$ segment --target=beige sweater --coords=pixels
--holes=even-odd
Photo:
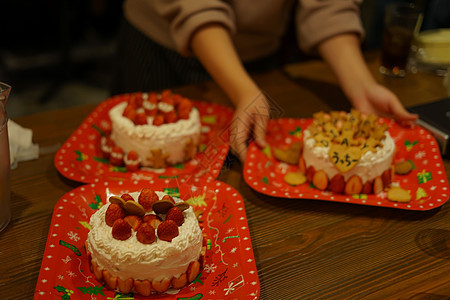
[[[124,5],[124,14],[126,19],[140,31],[156,42],[166,47],[177,51],[181,54],[186,56],[193,55],[190,46],[190,38],[199,27],[209,23],[219,23],[230,31],[237,50],[243,61],[249,61],[260,58],[273,53],[279,48],[281,40],[289,21],[289,17],[297,2],[296,19],[297,37],[300,49],[312,54],[319,43],[333,36],[344,33],[356,33],[361,39],[364,35],[359,13],[359,6],[363,0],[216,0],[125,0]]]

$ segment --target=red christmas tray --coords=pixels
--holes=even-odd
[[[91,215],[106,202],[109,195],[136,191],[149,186],[156,190],[160,190],[183,199],[192,205],[194,209],[203,211],[203,222],[200,223],[207,238],[207,247],[204,267],[200,274],[192,283],[180,290],[171,290],[167,293],[147,297],[149,299],[257,299],[259,294],[259,281],[242,197],[236,190],[223,182],[215,181],[201,187],[185,184],[178,186],[174,180],[168,184],[161,180],[151,185],[142,181],[135,181],[125,184],[121,182],[101,182],[79,187],[64,195],[56,204],[54,210],[42,263],[35,291],[35,299],[145,299],[146,297],[120,294],[112,291],[98,282],[90,271],[84,246],[89,229],[89,220]]]
[[[357,204],[388,207],[412,210],[429,210],[443,205],[449,199],[449,186],[437,142],[431,134],[420,126],[413,124],[409,127],[404,127],[390,119],[382,119],[389,127],[389,132],[395,141],[397,152],[394,161],[401,159],[411,161],[414,167],[408,175],[394,175],[393,183],[409,191],[413,199],[407,203],[394,202],[387,199],[387,192],[377,194],[341,195],[315,189],[309,182],[294,187],[284,181],[284,177],[287,172],[298,172],[298,166],[290,165],[279,161],[272,155],[272,148],[290,144],[302,139],[304,129],[312,123],[312,119],[274,119],[269,122],[267,136],[268,147],[261,149],[254,144],[250,144],[244,167],[244,177],[248,185],[258,192],[272,196],[284,198],[299,198],[325,200]]]
[[[109,164],[109,161],[103,158],[99,147],[102,132],[110,130],[111,124],[108,113],[111,108],[121,102],[127,101],[131,94],[125,94],[110,98],[100,103],[96,108],[83,122],[60,148],[55,155],[54,163],[58,171],[65,177],[78,182],[93,183],[103,180],[116,181],[131,180],[147,180],[152,181],[156,179],[176,178],[183,180],[192,177],[199,181],[201,179],[208,182],[217,178],[229,149],[228,136],[228,127],[234,113],[233,109],[220,105],[196,101],[192,101],[199,111],[202,125],[202,138],[199,153],[191,160],[185,163],[163,169],[141,169],[135,172],[127,171],[125,167],[117,167]]]

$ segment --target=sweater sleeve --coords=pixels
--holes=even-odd
[[[148,0],[148,5],[152,6],[156,12],[168,25],[170,34],[177,51],[181,54],[187,56],[192,54],[190,47],[190,40],[195,31],[204,25],[213,23],[220,24],[226,28],[230,33],[234,33],[236,29],[235,24],[235,17],[232,9],[225,1],[215,0]]]
[[[354,33],[358,35],[361,40],[365,37],[360,17],[360,5],[363,0],[299,0],[299,5],[296,14],[296,18],[297,36],[300,48],[308,53],[315,54],[318,45],[327,39],[340,34],[349,33]]]

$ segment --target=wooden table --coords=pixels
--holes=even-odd
[[[265,196],[254,191],[243,181],[241,164],[237,160],[218,178],[237,189],[245,200],[245,205],[261,287],[260,299],[336,299],[347,298],[388,299],[443,299],[450,296],[450,204],[425,212],[383,208],[323,201],[282,199]],[[29,299],[33,297],[55,203],[61,196],[80,184],[61,177],[52,162],[56,151],[96,106],[88,105],[18,118],[14,121],[34,131],[34,142],[39,144],[42,152],[38,160],[23,162],[11,173],[12,207],[12,221],[0,235],[0,299]],[[326,66],[321,61],[310,61],[255,76],[255,80],[280,107],[279,117],[310,117],[318,110],[349,109],[349,105]],[[433,101],[445,96],[442,78],[428,74],[410,74],[404,79],[381,78],[377,73],[378,55],[369,55],[367,59],[370,67],[377,79],[398,94],[402,102],[407,106]],[[189,97],[230,105],[230,103],[213,82],[180,88],[175,90]],[[446,175],[450,179],[450,160],[444,160]]]

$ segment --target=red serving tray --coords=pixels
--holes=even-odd
[[[64,195],[55,205],[45,250],[35,292],[35,299],[186,299],[258,299],[260,287],[244,205],[242,197],[234,188],[220,181],[216,181],[198,187],[186,184],[177,185],[175,180],[168,184],[163,181],[158,181],[151,185],[147,182],[137,181],[127,183],[106,181],[79,187]],[[200,276],[190,284],[174,294],[161,294],[148,297],[118,294],[101,285],[90,271],[84,245],[88,232],[90,217],[106,200],[109,195],[136,191],[149,186],[156,190],[164,191],[175,196],[179,195],[196,209],[203,210],[202,229],[207,238],[207,247],[204,267]]]
[[[264,149],[259,148],[254,143],[250,143],[244,167],[244,178],[248,185],[255,190],[266,195],[283,198],[313,199],[367,205],[388,207],[411,210],[429,210],[443,205],[449,199],[449,186],[438,144],[432,135],[425,129],[415,124],[411,124],[407,127],[402,126],[393,120],[384,118],[380,119],[389,126],[389,131],[395,142],[397,150],[394,161],[403,160],[410,160],[414,165],[414,169],[407,175],[395,175],[392,182],[411,192],[412,200],[407,203],[403,203],[388,201],[386,193],[353,195],[353,196],[334,194],[330,192],[316,189],[308,182],[298,186],[291,186],[284,181],[284,177],[287,172],[298,172],[298,167],[281,162],[274,158],[271,148],[290,144],[293,142],[302,140],[303,132],[312,122],[312,118],[306,119],[274,119],[269,122],[266,139],[269,146]]]
[[[203,180],[208,182],[217,178],[229,150],[229,134],[228,129],[234,113],[233,109],[221,105],[197,101],[193,101],[194,106],[199,110],[202,126],[201,151],[191,160],[185,163],[163,169],[141,169],[135,172],[127,171],[125,167],[117,167],[110,165],[108,161],[102,158],[100,147],[101,131],[110,131],[111,125],[108,113],[111,108],[121,102],[127,101],[131,94],[123,94],[108,99],[100,103],[96,108],[82,123],[60,148],[55,155],[54,162],[56,168],[65,178],[84,183],[94,183],[103,180],[113,181],[134,180],[146,180],[151,181],[159,179],[175,178],[186,180],[191,177],[198,181]]]

